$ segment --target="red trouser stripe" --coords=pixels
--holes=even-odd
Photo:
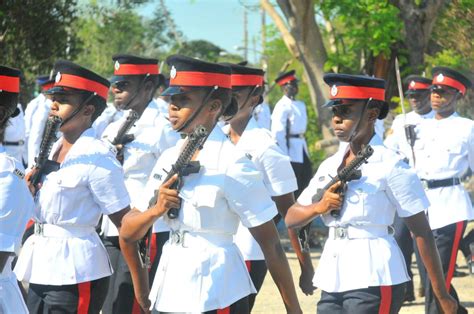
[[[458,249],[460,241],[462,236],[462,232],[464,227],[464,221],[461,221],[456,223],[456,227],[453,245],[452,248],[450,260],[448,270],[446,276],[446,288],[449,292],[450,291],[451,283],[453,276],[455,268]]]
[[[389,314],[390,312],[391,305],[392,301],[392,287],[390,286],[380,286],[381,296],[381,298],[379,310],[379,314]]]
[[[217,310],[217,314],[230,314],[230,307],[230,306],[223,309],[219,309]]]
[[[157,247],[157,233],[153,233],[151,238],[152,244],[151,242],[150,253],[150,261],[152,265],[157,255],[158,248]],[[139,314],[140,312],[140,307],[135,297],[134,300],[132,311],[132,314]],[[150,278],[150,280],[153,280],[155,278]]]
[[[91,282],[85,282],[83,283],[79,283],[78,286],[78,300],[77,313],[80,314],[87,314],[89,309],[90,302],[91,296]]]
[[[32,220],[31,218],[27,223],[25,230],[33,226],[34,222],[33,218]]]
[[[245,261],[246,266],[249,273],[250,273],[252,266],[251,261],[247,260],[249,261]]]

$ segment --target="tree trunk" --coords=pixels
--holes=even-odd
[[[276,0],[286,19],[287,23],[284,22],[282,18],[273,7],[268,0],[261,0],[261,5],[265,9],[275,22],[290,53],[302,63],[304,68],[304,74],[307,80],[313,107],[317,113],[322,132],[323,138],[333,137],[329,132],[330,116],[330,112],[320,107],[328,100],[328,87],[323,83],[324,65],[327,59],[327,55],[319,28],[316,23],[315,16],[314,5],[312,1],[302,0]]]
[[[439,13],[448,0],[423,0],[421,4],[417,5],[415,0],[390,0],[390,3],[395,6],[400,10],[400,16],[404,23],[405,34],[405,38],[404,42],[408,49],[409,57],[409,64],[414,74],[415,73],[421,73],[425,67],[424,60],[424,54],[426,51],[429,40],[431,36],[432,30]]]

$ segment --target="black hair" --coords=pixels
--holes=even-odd
[[[379,114],[378,119],[382,120],[383,119],[387,116],[389,109],[388,103],[384,101],[376,100],[370,100],[369,105],[368,103],[367,109],[379,109]]]
[[[2,142],[4,138],[4,133],[6,128],[8,124],[8,120],[15,111],[18,101],[19,94],[15,93],[5,92],[1,92],[0,95],[0,142]]]

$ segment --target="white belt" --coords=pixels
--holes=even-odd
[[[210,244],[216,246],[222,246],[229,245],[233,243],[233,235],[229,234],[217,233],[212,233],[196,232],[184,230],[171,230],[169,243],[173,245],[179,245],[185,247],[199,246],[203,244]]]
[[[382,237],[393,233],[393,228],[390,226],[368,226],[370,225],[362,226],[356,226],[348,225],[350,226],[329,227],[329,239],[352,239],[375,238]]]
[[[83,226],[65,225],[61,226],[52,224],[48,224],[40,223],[36,222],[34,226],[34,231],[35,235],[46,237],[68,238],[73,237],[83,237],[95,232],[95,228],[90,226]]]

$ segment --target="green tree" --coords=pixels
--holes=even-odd
[[[187,56],[211,62],[219,62],[219,57],[223,49],[208,41],[204,40],[192,40],[183,42],[181,47],[177,47],[176,53],[182,54]]]
[[[69,58],[74,57],[76,50],[76,39],[74,31],[70,26],[75,21],[77,8],[75,0],[27,0],[23,1],[9,0],[1,0],[0,5],[0,47],[1,63],[10,66],[19,68],[23,73],[25,79],[22,83],[21,102],[26,103],[30,100],[36,75],[49,73],[55,61],[59,58]]]

